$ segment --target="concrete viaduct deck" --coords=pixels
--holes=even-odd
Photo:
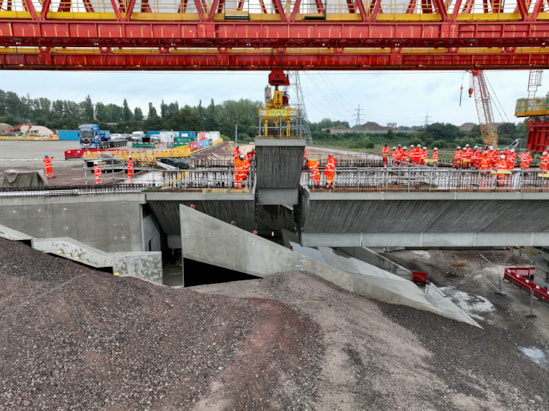
[[[70,237],[103,251],[154,251],[166,246],[172,249],[181,247],[180,205],[184,205],[250,232],[256,231],[263,236],[279,235],[284,231],[294,231],[303,246],[354,247],[456,247],[549,246],[549,184],[533,169],[528,176],[518,171],[502,186],[498,186],[494,176],[476,171],[426,168],[406,169],[385,169],[381,167],[354,167],[338,168],[336,175],[336,190],[311,187],[307,172],[303,168],[305,140],[264,139],[256,141],[255,169],[248,185],[241,190],[231,189],[232,167],[226,170],[223,183],[207,180],[208,171],[196,170],[180,173],[163,172],[165,181],[154,183],[154,187],[140,186],[123,186],[72,188],[67,190],[43,189],[26,192],[0,192],[0,224],[35,237]],[[224,173],[217,170],[212,175],[219,176]]]

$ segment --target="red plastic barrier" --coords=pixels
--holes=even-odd
[[[80,149],[75,149],[73,150],[66,150],[64,153],[65,159],[76,158],[82,158],[82,157],[84,150]]]
[[[412,271],[412,281],[418,283],[426,283],[427,281],[427,273],[420,271]]]
[[[504,274],[504,278],[512,282],[525,290],[529,292],[533,292],[534,296],[543,300],[544,301],[549,302],[549,294],[548,290],[536,284],[530,279],[524,277],[516,272],[515,269],[517,267],[510,267],[505,269]],[[531,267],[532,271],[536,269]],[[533,273],[532,276],[533,279]]]

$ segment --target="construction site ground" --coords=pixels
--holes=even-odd
[[[4,331],[0,336],[0,410],[40,410],[63,409],[108,410],[395,410],[549,410],[549,305],[534,300],[530,317],[530,296],[510,283],[499,284],[503,266],[526,265],[530,262],[506,250],[401,250],[383,254],[412,270],[426,271],[432,280],[483,327],[478,328],[422,311],[370,300],[334,287],[311,273],[296,271],[277,274],[261,279],[183,288],[164,287],[128,277],[119,277],[31,249],[26,244],[0,239],[0,313]],[[0,169],[5,164],[0,153]]]

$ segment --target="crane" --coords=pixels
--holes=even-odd
[[[543,152],[549,148],[549,101],[548,96],[544,97],[536,97],[537,88],[541,85],[541,81],[543,70],[537,69],[531,69],[529,74],[528,89],[528,98],[522,98],[517,100],[515,110],[515,117],[528,117],[527,123],[529,131],[526,150],[538,152]]]
[[[472,76],[472,87],[469,88],[469,97],[474,96],[481,134],[482,139],[485,145],[490,146],[497,147],[498,143],[497,128],[493,118],[493,112],[489,93],[483,71],[476,69],[471,70]]]

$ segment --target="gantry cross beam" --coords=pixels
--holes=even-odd
[[[279,0],[211,0],[0,0],[0,68],[7,69],[189,70],[268,70],[275,68],[294,70],[358,69],[362,70],[401,69],[478,69],[549,68],[549,52],[545,44],[549,37],[549,17],[547,0],[511,0],[507,4],[497,0],[345,0],[293,0],[283,3]]]

